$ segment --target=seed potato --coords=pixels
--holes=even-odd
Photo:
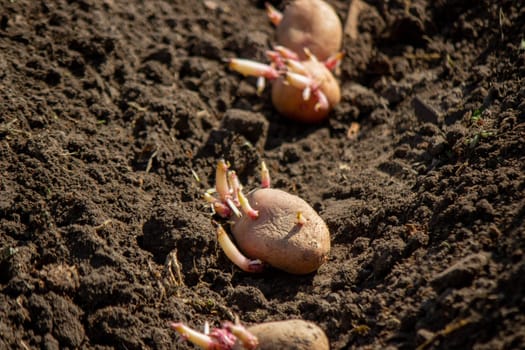
[[[274,267],[293,274],[305,274],[313,272],[327,260],[330,249],[330,237],[328,228],[320,216],[302,198],[277,189],[265,188],[252,191],[247,196],[251,206],[258,211],[259,217],[254,220],[245,215],[240,218],[235,218],[232,227],[232,233],[240,250],[249,257],[259,259]],[[298,216],[299,212],[305,222],[299,223]]]
[[[248,331],[258,338],[259,344],[256,350],[329,350],[329,342],[323,330],[313,323],[302,320],[288,320],[286,321],[280,321],[263,323],[248,328]],[[245,348],[238,341],[233,348],[235,350],[241,350]]]

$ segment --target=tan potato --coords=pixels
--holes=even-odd
[[[257,350],[329,350],[329,342],[323,330],[313,323],[301,320],[289,320],[285,321],[269,322],[249,327],[247,330],[257,338],[259,343]],[[242,346],[240,341],[237,341],[232,350],[241,350],[246,348]]]
[[[261,188],[252,191],[247,195],[243,194],[242,187],[234,170],[230,170],[226,160],[222,159],[217,162],[215,189],[216,197],[207,192],[204,198],[212,205],[215,213],[223,218],[228,219],[236,244],[232,241],[221,224],[217,225],[217,241],[226,255],[232,262],[244,271],[252,273],[264,271],[266,265],[270,265],[276,268],[295,274],[305,274],[313,272],[327,260],[330,249],[330,236],[328,228],[322,219],[311,206],[299,197],[280,190],[270,188],[270,175],[265,163],[261,163]]]
[[[258,94],[264,89],[266,79],[272,81],[272,102],[278,112],[282,115],[296,121],[308,123],[316,123],[325,119],[334,106],[340,102],[340,90],[339,85],[330,71],[334,69],[343,58],[343,54],[340,50],[342,43],[342,24],[334,9],[328,4],[321,0],[298,0],[290,2],[283,14],[267,3],[267,13],[270,19],[277,27],[277,39],[278,45],[266,52],[272,64],[266,64],[246,59],[237,58],[227,59],[230,68],[246,76],[258,76],[257,85]]]
[[[281,45],[296,52],[302,61],[307,58],[304,52],[305,48],[309,49],[319,60],[324,60],[328,58],[339,51],[341,47],[343,34],[341,21],[332,6],[321,0],[295,0],[285,8],[282,19],[277,28],[277,42]]]
[[[272,82],[272,102],[277,111],[281,114],[293,120],[308,123],[317,123],[323,121],[329,114],[333,107],[339,103],[341,97],[339,84],[324,63],[314,60],[307,60],[302,63],[309,73],[314,81],[320,82],[319,90],[325,95],[328,102],[328,108],[317,108],[316,106],[320,101],[314,96],[306,100],[303,97],[303,91],[293,86],[286,82],[284,76]]]
[[[235,218],[232,227],[232,233],[241,251],[251,258],[260,260],[272,266],[293,274],[307,274],[316,270],[327,260],[330,249],[330,237],[328,228],[320,216],[302,199],[296,196],[277,189],[266,188],[254,190],[247,195],[250,205],[260,214],[255,220],[246,215],[239,218]]]
[[[173,322],[170,324],[171,328],[178,332],[182,338],[205,350],[323,350],[329,350],[329,342],[323,330],[314,323],[298,319],[263,323],[246,328],[237,319],[235,323],[228,322],[224,322],[221,328],[214,328],[207,332],[203,333],[191,328],[180,322]]]

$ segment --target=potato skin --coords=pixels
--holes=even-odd
[[[240,250],[250,258],[259,259],[274,267],[293,274],[305,274],[313,272],[327,260],[330,249],[330,236],[328,228],[320,216],[303,199],[280,190],[267,188],[268,189],[257,189],[249,193],[247,197],[252,207],[259,212],[259,217],[254,220],[245,215],[235,221],[232,226],[232,233]],[[297,215],[300,211],[307,222],[301,225],[297,223]]]
[[[302,320],[288,320],[284,321],[270,322],[259,324],[248,328],[249,331],[258,338],[259,342],[258,350],[329,350],[329,342],[323,330],[313,323]],[[240,350],[244,349],[238,340],[232,350]]]
[[[315,110],[317,99],[312,95],[309,100],[303,100],[302,91],[285,83],[282,77],[273,82],[272,87],[272,102],[277,111],[282,115],[296,121],[307,123],[317,123],[322,121],[326,118],[333,107],[339,103],[341,98],[339,85],[331,72],[327,69],[323,63],[310,60],[301,62],[309,72],[313,79],[321,83],[320,87],[321,91],[325,94],[329,102],[330,108],[326,109]]]
[[[342,43],[342,24],[334,9],[330,5],[323,1],[319,0],[296,0],[287,6],[283,13],[283,18],[281,22],[277,27],[277,42],[281,45],[286,47],[297,53],[301,59],[305,59],[304,48],[308,48],[319,60],[324,60],[336,53],[340,50]]]

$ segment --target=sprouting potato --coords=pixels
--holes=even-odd
[[[272,82],[272,102],[277,111],[282,115],[296,121],[308,123],[317,123],[326,119],[333,107],[340,102],[340,90],[339,85],[331,72],[343,58],[343,53],[339,52],[342,40],[342,25],[333,8],[322,0],[296,0],[286,7],[284,14],[267,4],[268,16],[277,27],[277,37],[278,45],[266,53],[272,63],[266,64],[245,59],[235,58],[228,60],[230,68],[244,75],[257,77],[257,90],[259,94],[263,91],[267,80]]]
[[[312,85],[317,84],[313,92],[315,96],[305,99],[304,92],[307,85],[302,86],[298,83],[292,82],[289,74],[274,81],[272,85],[272,102],[277,111],[282,114],[293,120],[309,123],[315,123],[320,122],[326,118],[333,107],[339,103],[341,98],[339,84],[325,64],[316,60],[307,60],[302,63],[311,78]]]
[[[205,350],[274,350],[283,349],[290,350],[329,350],[329,342],[323,330],[314,323],[298,319],[295,320],[291,320],[262,323],[246,328],[240,324],[238,320],[234,323],[229,322],[225,322],[221,328],[214,328],[209,332],[201,333],[190,328],[180,322],[171,324],[171,327],[178,332],[185,339]]]
[[[239,218],[233,218],[232,232],[237,244],[247,256],[254,257],[272,266],[293,274],[303,274],[313,272],[326,260],[330,245],[328,230],[324,222],[314,210],[303,200],[299,197],[277,189],[256,189],[247,195],[251,207],[258,212],[258,216],[255,220],[246,215]],[[302,217],[303,223],[299,223],[298,212]]]
[[[293,274],[307,274],[315,271],[327,260],[330,249],[330,236],[328,228],[320,216],[304,200],[299,197],[277,189],[271,189],[268,171],[263,162],[262,170],[262,188],[254,190],[245,196],[238,181],[234,171],[229,171],[227,165],[224,160],[220,160],[217,167],[216,182],[216,191],[219,198],[215,198],[208,193],[205,197],[213,206],[216,213],[232,222],[232,233],[238,246],[232,242],[223,227],[219,225],[217,229],[218,240],[228,258],[243,270],[249,272],[262,272],[266,264]]]
[[[246,329],[258,339],[259,343],[258,350],[275,350],[279,349],[296,350],[329,350],[329,342],[323,330],[313,323],[300,320],[289,320],[287,321],[268,322],[249,327]],[[239,350],[245,349],[238,340],[236,344],[232,349]]]
[[[325,120],[329,113],[340,101],[340,87],[330,70],[335,68],[342,58],[344,54],[338,53],[324,61],[320,61],[306,49],[307,59],[303,61],[299,61],[297,54],[283,47],[277,46],[274,50],[266,52],[273,63],[269,65],[250,60],[234,58],[229,60],[231,69],[245,75],[258,77],[258,93],[264,89],[266,78],[272,82],[272,103],[279,113],[293,120],[306,123],[317,123]]]

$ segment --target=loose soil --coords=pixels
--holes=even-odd
[[[264,60],[264,52],[274,44],[274,29],[266,17],[263,1],[17,0],[2,0],[0,6],[0,346],[4,349],[192,349],[169,328],[169,321],[181,321],[200,329],[207,320],[213,327],[238,315],[247,324],[294,318],[315,321],[328,335],[332,348],[509,349],[525,348],[525,146],[525,5],[523,1],[456,0],[366,1],[359,15],[357,40],[345,37],[345,57],[336,74],[342,88],[342,101],[322,125],[305,125],[289,122],[274,111],[267,91],[257,97],[254,80],[230,71],[223,60],[234,56]],[[201,195],[214,184],[214,165],[222,156],[230,162],[248,189],[259,185],[259,162],[266,161],[273,177],[273,186],[301,196],[319,212],[331,230],[332,251],[328,262],[312,275],[294,276],[271,269],[260,275],[246,274],[231,264],[217,246],[212,216]],[[347,17],[348,1],[332,2],[343,22]]]

